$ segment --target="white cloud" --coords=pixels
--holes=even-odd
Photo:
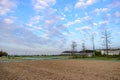
[[[70,5],[66,5],[64,8],[64,11],[69,12],[71,12],[73,8],[73,6],[69,4]]]
[[[80,19],[77,19],[73,22],[78,23],[82,22],[81,21]]]
[[[93,4],[97,2],[96,0],[80,0],[75,4],[75,8],[81,8],[86,7]]]
[[[33,26],[33,24],[31,23],[29,23],[25,25],[29,26]]]
[[[65,36],[69,35],[67,34],[69,33],[63,32],[61,33]]]
[[[45,20],[45,24],[50,25],[54,24],[56,22],[53,18],[52,20]]]
[[[42,16],[36,15],[32,17],[31,17],[30,21],[26,24],[29,26],[33,26],[35,24],[39,23],[41,18],[42,18]]]
[[[111,14],[107,13],[106,16],[106,17],[110,18],[108,17],[111,17]]]
[[[57,9],[56,9],[51,8],[47,9],[47,11],[49,14],[53,14],[53,13],[57,12]]]
[[[76,28],[76,30],[81,31],[82,30],[83,31],[87,30],[91,30],[91,27],[87,26],[83,26],[83,27]]]
[[[90,5],[96,2],[96,0],[87,0],[86,4],[87,3],[89,5]]]
[[[115,17],[119,18],[120,16],[120,12],[117,11],[114,13]]]
[[[108,8],[97,8],[96,7],[95,12],[99,12],[97,13],[101,12],[105,12],[109,10]]]
[[[0,33],[1,34],[0,39],[1,43],[6,44],[7,44],[6,46],[6,48],[8,44],[8,47],[13,48],[14,48],[18,49],[18,50],[22,48],[31,52],[32,50],[41,52],[41,50],[46,51],[47,51],[48,45],[49,47],[49,49],[54,52],[55,47],[57,49],[59,49],[58,46],[63,43],[59,43],[58,40],[60,40],[64,38],[65,39],[66,39],[67,33],[65,30],[65,28],[61,27],[62,25],[55,27],[50,27],[44,28],[44,26],[34,26],[30,29],[37,29],[35,30],[29,30],[27,26],[19,24],[11,24],[5,25],[5,21],[4,24],[1,20],[0,22],[1,26]],[[35,19],[39,19],[40,18],[34,17]],[[9,20],[8,19],[4,20],[9,22]],[[35,34],[35,32],[37,32],[40,34]],[[52,50],[50,47],[50,46],[53,48]],[[8,43],[11,43],[9,46]],[[53,45],[53,43],[55,44],[57,45]],[[17,48],[16,47],[17,46],[18,46]],[[13,50],[15,49],[11,49]],[[64,32],[66,33],[63,33]]]
[[[33,17],[32,20],[34,21],[38,20],[36,21],[40,20],[41,16],[37,15]]]
[[[85,16],[81,18],[77,18],[77,19],[73,21],[69,21],[69,22],[65,24],[65,27],[68,27],[74,24],[78,24],[82,22],[88,21],[92,18],[89,16]]]
[[[51,7],[50,6],[55,4],[56,2],[56,0],[32,0],[32,2],[36,11],[40,12],[42,10],[46,9],[47,7]]]
[[[66,6],[64,9],[64,11],[69,12],[70,12],[70,9]]]
[[[12,12],[12,9],[17,6],[16,5],[13,1],[14,0],[0,0],[0,15],[6,15],[8,13]]]
[[[14,23],[14,20],[11,18],[7,18],[3,19],[3,22],[6,24],[10,24]]]
[[[98,33],[99,32],[96,31],[92,32],[92,35],[97,35]]]
[[[47,40],[50,39],[49,35],[46,33],[41,36],[42,37]]]
[[[108,25],[109,23],[109,21],[107,20],[103,20],[105,21],[101,21],[98,23],[100,26],[104,25]]]
[[[83,21],[90,20],[92,18],[90,16],[86,16],[81,19]]]
[[[48,25],[53,25],[60,21],[64,20],[65,18],[61,16],[57,15],[59,16],[49,16],[49,18],[45,20],[45,24]]]
[[[120,0],[113,0],[113,2],[112,3],[108,5],[108,7],[113,8],[115,8],[120,7]]]
[[[93,26],[97,26],[98,24],[94,22],[93,25]]]
[[[94,13],[98,15],[102,13],[106,12],[110,10],[109,8],[97,8],[91,12]]]
[[[41,30],[44,29],[40,26],[34,26],[34,29],[39,30]]]
[[[64,27],[68,27],[74,24],[74,22],[70,21],[68,23],[64,24]]]

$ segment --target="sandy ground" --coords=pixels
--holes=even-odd
[[[120,80],[120,62],[104,61],[98,61],[76,60],[45,60],[43,61],[33,61],[19,62],[1,63],[0,64],[0,80]]]

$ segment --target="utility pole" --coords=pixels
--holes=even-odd
[[[110,39],[111,41],[111,33],[106,29],[105,29],[102,35],[104,36],[102,38],[104,39],[106,50],[107,56],[109,52],[108,53],[109,47],[109,46],[111,42]]]
[[[71,46],[72,48],[72,55],[74,55],[75,49],[77,46],[76,42],[73,41]]]
[[[106,48],[107,56],[108,54],[108,33],[106,29],[105,31],[105,40],[106,44],[105,42]]]
[[[92,34],[92,39],[93,51],[94,56],[95,54],[95,47],[94,38],[94,34]]]
[[[83,41],[82,45],[82,49],[84,53],[85,51],[85,43]]]

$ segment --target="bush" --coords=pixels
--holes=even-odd
[[[88,58],[88,55],[86,54],[82,54],[84,55],[73,55],[72,57],[73,59],[82,58]]]
[[[120,50],[119,52],[119,56],[118,60],[120,60]]]
[[[4,56],[8,56],[8,53],[3,51],[0,51],[0,57]]]
[[[101,56],[101,51],[95,51],[95,56]]]

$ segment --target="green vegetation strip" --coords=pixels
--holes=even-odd
[[[101,57],[87,58],[72,58],[72,56],[24,56],[26,57],[21,56],[19,57],[11,57],[10,59],[6,58],[8,57],[0,58],[0,62],[20,62],[34,60],[97,60],[110,61],[120,61],[120,59],[119,58],[115,58]]]
[[[34,56],[28,57],[30,56],[23,57],[19,56],[21,57],[13,57],[9,59],[7,58],[2,58],[1,57],[0,62],[19,62],[33,60],[62,60],[69,59],[68,56]]]

